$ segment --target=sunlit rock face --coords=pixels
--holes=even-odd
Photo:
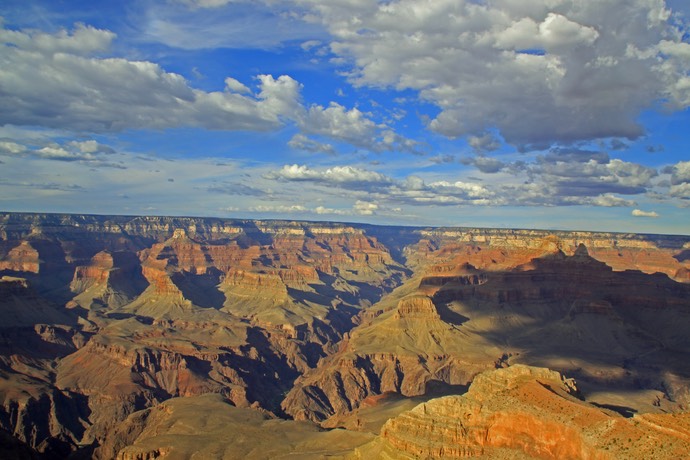
[[[61,459],[73,453],[92,458],[163,456],[192,449],[152,433],[168,431],[172,419],[157,416],[147,425],[151,410],[174,398],[197,400],[219,408],[231,420],[261,413],[250,431],[258,433],[283,419],[307,420],[330,428],[343,426],[349,429],[332,435],[340,455],[358,448],[411,456],[520,455],[541,458],[599,458],[617,436],[594,442],[590,433],[559,412],[563,408],[630,430],[628,449],[673,458],[677,441],[642,442],[644,427],[683,423],[684,411],[690,404],[690,276],[690,237],[578,232],[458,228],[404,228],[309,222],[0,213],[0,397],[0,432],[17,453]],[[500,395],[505,390],[521,404],[549,402],[551,409],[502,411],[478,402],[479,387]],[[464,393],[471,383],[473,390],[462,398],[428,402],[426,415],[418,410],[396,417],[408,401]],[[241,448],[219,433],[210,443],[218,453]],[[297,423],[288,429],[309,444],[314,434]],[[203,411],[175,402],[170,408],[204,419]],[[558,390],[554,401],[535,384],[535,380]],[[564,440],[557,449],[541,432],[554,432]],[[579,393],[574,391],[561,375],[577,378]],[[513,374],[483,374],[495,368],[513,369]],[[447,425],[449,418],[464,420],[463,425]],[[521,364],[553,369],[538,372]],[[419,439],[433,440],[433,446],[421,445]],[[133,430],[120,430],[126,419]],[[372,446],[361,446],[380,434]],[[367,431],[363,438],[350,430]],[[474,414],[467,421],[457,414]]]
[[[489,458],[585,459],[647,458],[681,458],[690,446],[687,430],[690,426],[690,414],[647,414],[626,418],[617,412],[590,404],[582,400],[575,381],[549,369],[516,365],[508,368],[485,372],[476,377],[468,392],[462,396],[449,396],[432,400],[389,420],[382,428],[379,440],[357,450],[358,457],[373,451],[384,452],[387,458],[443,458],[448,459],[474,457]]]

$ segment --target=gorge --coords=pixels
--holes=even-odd
[[[234,220],[213,218],[0,213],[0,454],[17,458],[269,458],[454,458],[676,458],[690,448],[690,236],[508,229],[395,227],[323,222]]]

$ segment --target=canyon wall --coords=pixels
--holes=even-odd
[[[575,377],[594,388],[653,392],[663,410],[682,410],[690,404],[688,357],[690,353],[690,237],[680,236],[502,229],[382,227],[355,224],[172,217],[145,217],[0,213],[0,396],[0,432],[35,454],[47,458],[64,458],[70,454],[113,459],[128,441],[112,438],[120,422],[173,398],[194,398],[213,393],[231,405],[266,415],[338,426],[372,397],[389,394],[417,397],[441,391],[461,392],[484,370],[523,364],[546,366]]]

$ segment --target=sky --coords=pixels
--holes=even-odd
[[[560,229],[651,233],[690,234],[690,3],[685,0],[130,0],[2,0],[0,14],[0,210],[7,211],[340,221],[398,225]]]

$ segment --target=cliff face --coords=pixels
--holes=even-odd
[[[482,271],[464,263],[455,269],[445,262],[440,270],[434,266],[406,285],[413,292],[402,298],[394,309],[383,308],[380,314],[351,332],[339,351],[299,378],[283,403],[284,410],[296,418],[322,421],[356,409],[366,397],[391,391],[411,396],[424,394],[431,382],[441,382],[449,386],[466,385],[479,371],[519,362],[547,366],[594,383],[629,387],[634,382],[665,391],[670,398],[683,405],[690,403],[684,390],[690,382],[690,375],[669,349],[690,351],[690,344],[681,330],[690,327],[690,286],[675,282],[664,275],[646,275],[638,271],[618,272],[590,256],[583,244],[569,256],[558,250],[507,271]],[[661,368],[668,369],[668,374],[658,373]]]
[[[379,440],[358,449],[358,457],[365,458],[375,453],[385,458],[441,458],[452,459],[472,457],[491,458],[524,458],[555,459],[678,458],[686,455],[690,441],[687,435],[690,422],[688,414],[645,415],[626,418],[617,413],[594,406],[579,399],[575,382],[547,369],[516,365],[512,367],[479,374],[465,395],[434,399],[388,421],[382,428]]]
[[[173,398],[216,394],[234,405],[268,414],[335,425],[376,395],[394,393],[408,397],[426,395],[432,389],[454,392],[466,387],[480,372],[521,362],[552,367],[593,385],[652,391],[665,411],[690,404],[690,369],[689,309],[690,237],[529,230],[396,228],[346,224],[187,218],[20,214],[0,214],[0,303],[4,324],[0,326],[0,428],[39,454],[61,457],[79,449],[96,458],[114,458],[124,441],[109,438],[124,419]],[[136,450],[123,450],[122,458],[140,453]],[[468,453],[477,447],[464,443]]]

